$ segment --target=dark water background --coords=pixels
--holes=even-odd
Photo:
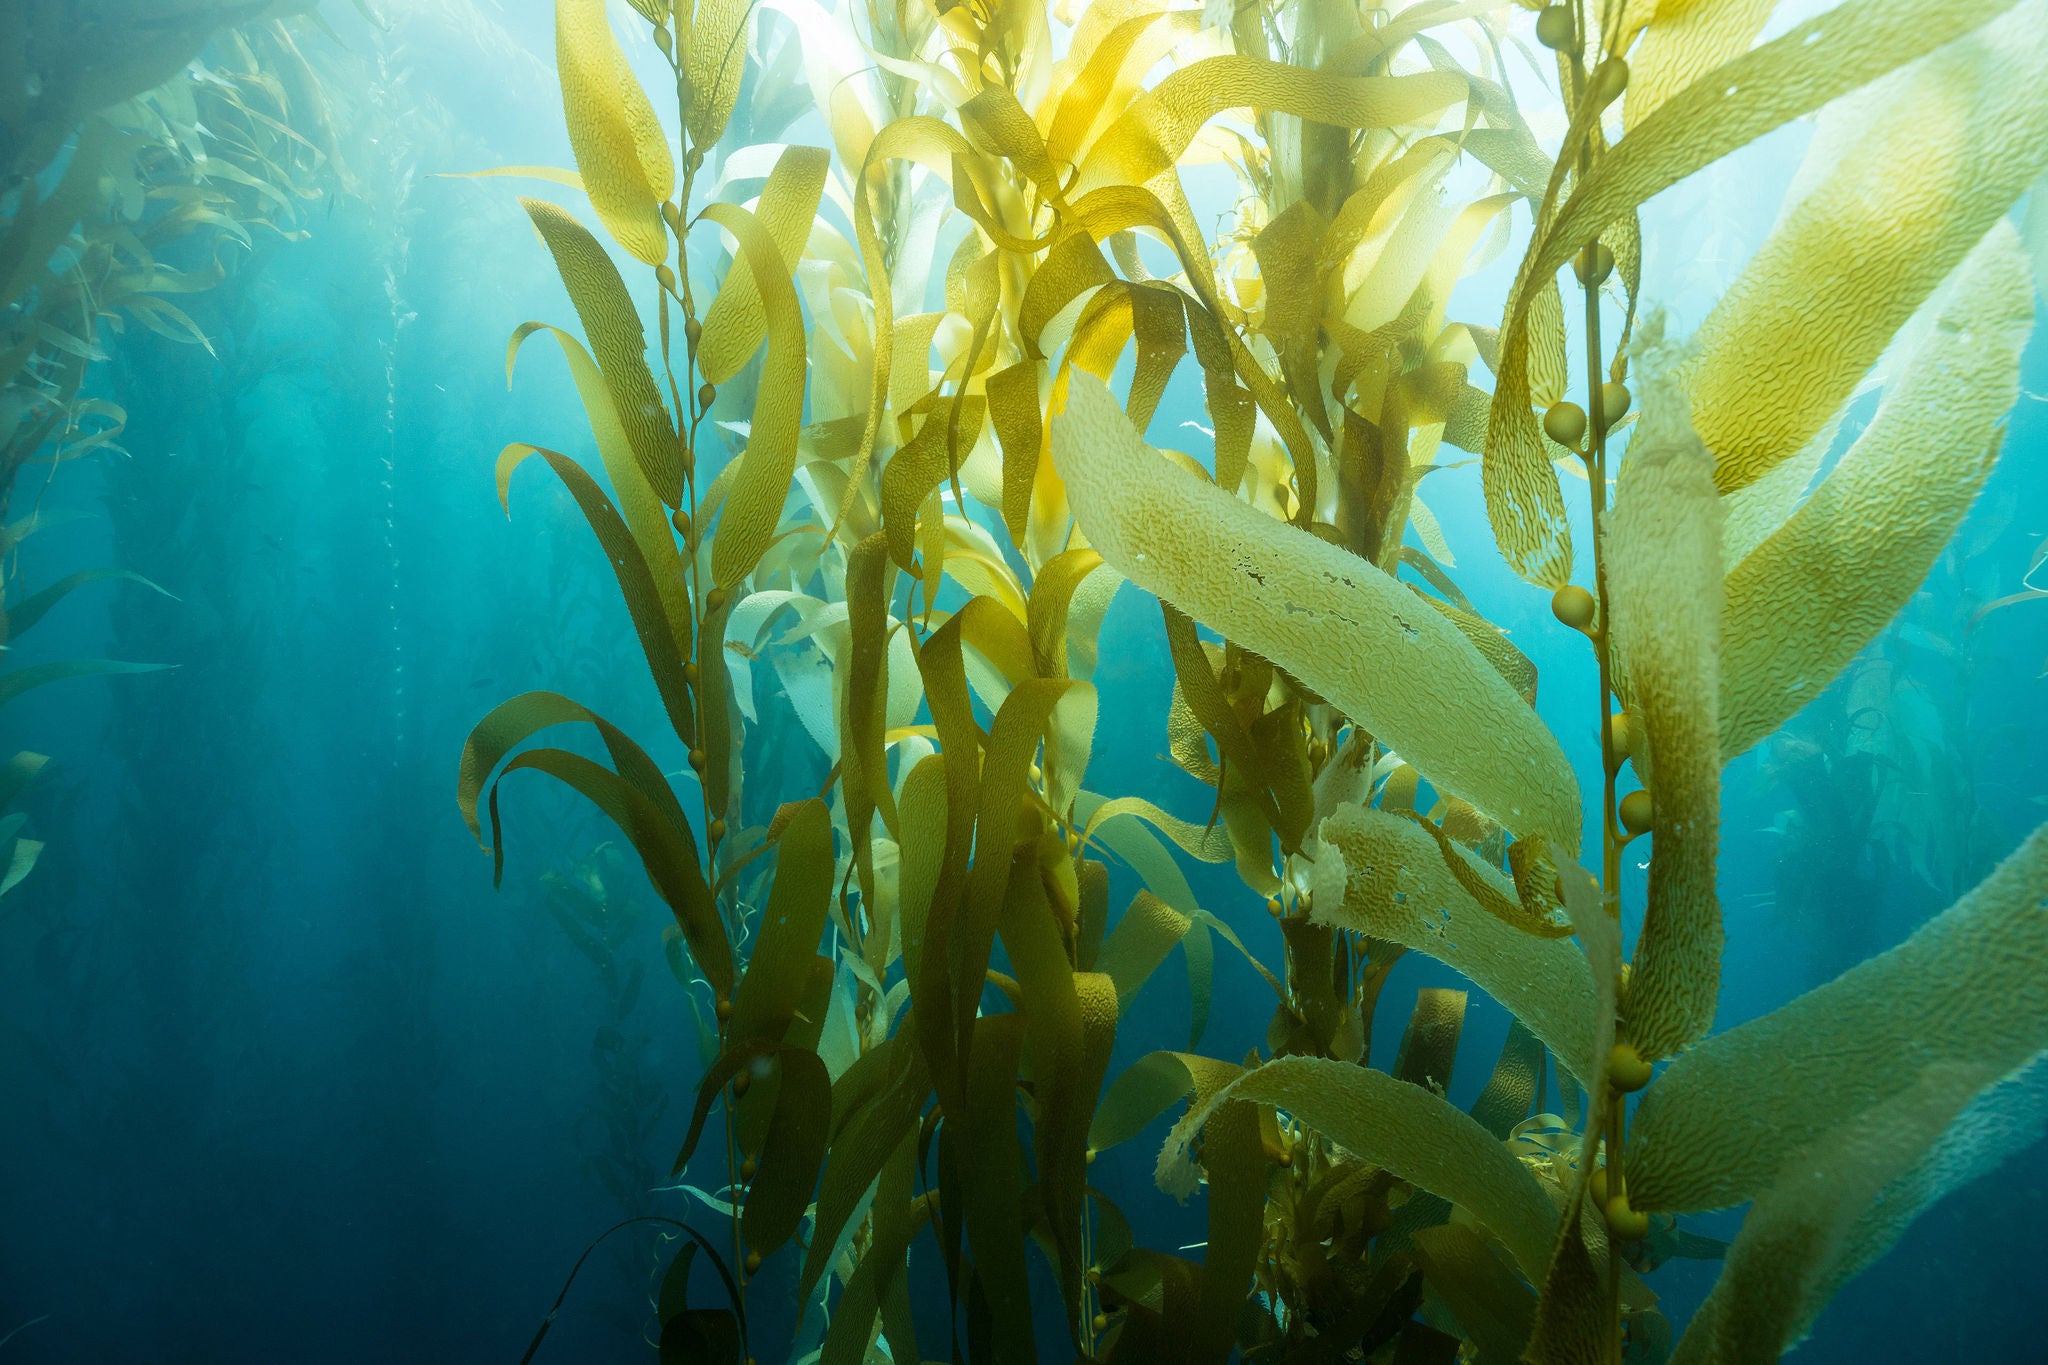
[[[92,590],[39,630],[34,658],[103,655],[176,665],[171,671],[52,687],[7,708],[2,744],[53,756],[31,808],[49,850],[30,880],[0,905],[0,1333],[41,1317],[0,1349],[0,1362],[516,1361],[579,1250],[629,1206],[715,1223],[679,1192],[619,1199],[600,1076],[641,1085],[639,1158],[662,1179],[684,1129],[699,1064],[692,1022],[662,958],[658,904],[629,867],[612,884],[643,913],[619,955],[646,975],[607,1072],[593,1044],[617,1003],[547,910],[542,877],[584,860],[609,832],[585,805],[541,781],[508,784],[505,887],[462,827],[451,796],[461,737],[490,704],[532,686],[571,692],[649,741],[665,728],[603,561],[565,495],[535,475],[515,481],[509,524],[492,497],[491,459],[515,438],[589,450],[563,366],[536,350],[505,391],[503,338],[525,318],[569,319],[567,303],[504,183],[426,178],[506,161],[566,163],[541,5],[507,16],[431,4],[378,40],[349,23],[367,117],[355,194],[312,220],[309,242],[268,247],[196,310],[220,357],[130,329],[99,382],[130,411],[129,457],[66,472],[50,496],[92,516],[34,544],[39,575],[110,561],[149,576],[177,600],[128,586]],[[1973,882],[2048,812],[2048,608],[2032,603],[1966,627],[1978,604],[2015,589],[2048,522],[2048,405],[2022,399],[1997,473],[1920,598],[1870,654],[1895,666],[1893,724],[1940,756],[1930,772],[1890,775],[1911,818],[1869,827],[1826,819],[1856,794],[1844,772],[1796,786],[1779,745],[1738,762],[1726,779],[1722,894],[1731,930],[1723,1024],[1754,1016],[1897,940]],[[2048,1207],[2037,1149],[1940,1205],[1830,1309],[1802,1360],[2041,1360],[2034,1241]],[[1150,600],[1127,588],[1106,628],[1093,784],[1201,816],[1204,792],[1162,759],[1169,673]],[[1542,711],[1585,762],[1591,670],[1485,547],[1475,469],[1434,476],[1426,489],[1460,556],[1457,579],[1539,662]],[[542,1359],[634,1360],[654,1250],[625,1236],[591,1260]],[[1150,1183],[1160,1129],[1105,1155],[1092,1172],[1152,1245],[1171,1249],[1203,1237],[1200,1205],[1177,1206]],[[1187,1041],[1185,974],[1176,954],[1124,1022],[1112,1067]],[[1262,1039],[1271,1001],[1224,949],[1207,1052],[1236,1057]],[[1192,869],[1197,894],[1273,963],[1279,935],[1228,869]],[[1505,1032],[1506,1015],[1475,998],[1451,1098],[1474,1098]],[[1384,993],[1375,1059],[1386,1065],[1417,986],[1459,983],[1411,954]],[[768,1264],[752,1295],[767,1342],[788,1320],[795,1267],[788,1251]],[[1698,219],[1676,211],[1651,232],[1651,267],[1701,256]],[[1680,1318],[1704,1295],[1712,1268],[1674,1261],[1655,1281]],[[757,753],[815,777],[815,750],[785,717]],[[1201,412],[1193,376],[1183,373],[1153,426],[1155,440]],[[1824,753],[1842,698],[1830,694],[1792,727]],[[1759,148],[1753,165],[1788,175],[1797,138]],[[2023,386],[2048,392],[2048,347],[2035,340]],[[1732,216],[1736,251],[1768,221],[1768,208]],[[926,1312],[925,1352],[943,1354],[943,1322]]]

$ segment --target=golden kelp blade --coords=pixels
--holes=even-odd
[[[753,570],[772,539],[787,497],[794,468],[805,387],[805,340],[800,309],[785,265],[771,236],[755,217],[734,204],[708,205],[701,214],[733,234],[751,267],[767,316],[768,352],[754,406],[746,448],[734,462],[735,473],[712,547],[712,571],[718,586],[729,591]]]
[[[1310,913],[1317,922],[1382,938],[1434,957],[1461,972],[1511,1012],[1555,1053],[1561,1065],[1583,1083],[1591,1083],[1595,1058],[1592,1043],[1596,1013],[1584,955],[1569,939],[1533,937],[1482,909],[1454,877],[1434,839],[1413,820],[1361,806],[1345,806],[1323,821],[1311,885]],[[1496,872],[1504,896],[1514,897],[1513,886]]]
[[[1724,759],[1743,753],[1813,699],[1910,598],[1966,512],[1996,457],[1995,430],[2017,392],[2020,358],[2033,322],[2032,281],[2013,228],[2000,223],[1967,259],[1934,325],[1893,382],[1870,426],[1806,502],[1726,575],[1720,737]]]
[[[632,74],[612,34],[602,0],[556,0],[556,49],[565,118],[577,167],[595,210],[618,244],[648,265],[660,264],[666,257],[669,239],[659,208],[674,191],[674,171],[666,140],[646,94]]]
[[[1714,1037],[1678,1057],[1648,1091],[1632,1123],[1628,1165],[1629,1195],[1640,1210],[1678,1212],[1728,1207],[1768,1189],[1785,1154],[1811,1147],[1881,1103],[1904,1096],[1928,1068],[1957,1066],[1982,1069],[1986,1084],[2018,1068],[2048,1046],[2048,912],[2048,826],[2037,830],[1981,884],[1898,946],[1763,1017]]]
[[[1720,746],[1717,736],[1721,635],[1720,508],[1710,456],[1691,427],[1685,393],[1676,381],[1677,347],[1658,344],[1662,320],[1652,317],[1638,368],[1643,407],[1618,483],[1615,504],[1603,530],[1612,645],[1621,662],[1630,714],[1641,720],[1648,746],[1647,783],[1655,804],[1647,912],[1623,1009],[1629,1041],[1647,1061],[1670,1056],[1711,1028],[1717,1000],[1723,933],[1715,886],[1719,805]]]
[[[768,325],[760,289],[755,282],[746,252],[738,253],[706,315],[697,361],[706,382],[722,386],[748,362],[760,345]],[[779,157],[760,196],[755,215],[775,243],[785,265],[784,276],[795,272],[813,223],[829,167],[829,155],[823,148],[790,146]]]
[[[1247,56],[1229,55],[1208,58],[1171,74],[1136,100],[1101,137],[1084,161],[1073,192],[1077,195],[1108,185],[1141,185],[1172,170],[1204,122],[1226,109],[1254,104],[1337,127],[1368,128],[1399,126],[1433,115],[1465,97],[1468,85],[1461,73],[1446,71],[1387,77],[1343,77]]]
[[[1522,265],[1502,329],[1498,386],[1490,412],[1484,475],[1489,520],[1505,557],[1522,576],[1552,588],[1563,585],[1571,571],[1571,551],[1562,498],[1542,432],[1529,406],[1527,296],[1552,279],[1572,256],[1651,196],[1792,119],[1857,89],[2011,9],[2016,0],[1850,0],[1723,65],[1675,95],[1606,153],[1561,208],[1538,218],[1537,237]]]
[[[1541,1276],[1556,1223],[1556,1212],[1534,1176],[1476,1120],[1429,1089],[1356,1064],[1331,1058],[1284,1057],[1251,1069],[1205,1101],[1192,1106],[1167,1139],[1158,1163],[1158,1184],[1170,1193],[1192,1189],[1190,1147],[1195,1134],[1225,1103],[1240,1102],[1274,1105],[1346,1150],[1464,1208],[1499,1237],[1526,1275]]]
[[[1148,449],[1105,384],[1081,372],[1070,377],[1066,407],[1052,419],[1052,450],[1077,518],[1090,543],[1116,571],[1236,642],[1283,667],[1406,758],[1443,791],[1470,801],[1518,836],[1540,835],[1569,852],[1579,847],[1581,817],[1576,781],[1553,735],[1456,627],[1388,575],[1305,531],[1279,523]]]
[[[1654,6],[1655,15],[1639,45],[1628,53],[1630,76],[1624,104],[1625,127],[1632,130],[1672,96],[1697,79],[1747,50],[1777,5],[1775,0],[1667,0]]]
[[[1737,490],[1797,451],[1828,419],[1927,295],[2027,188],[2048,161],[2048,0],[2026,0],[2011,13],[1852,97],[1853,115],[1865,128],[1842,162],[1792,208],[1699,330],[1699,361],[1685,375],[1699,433],[1716,456],[1722,491]]]
[[[647,482],[666,507],[680,506],[684,476],[683,452],[647,363],[645,338],[640,317],[614,265],[594,236],[563,209],[547,201],[523,198],[520,202],[549,248],[597,360],[619,422]]]

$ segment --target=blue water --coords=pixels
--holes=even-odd
[[[382,38],[337,15],[378,123],[351,194],[313,213],[306,242],[261,247],[226,292],[193,304],[218,356],[129,328],[94,382],[131,412],[125,454],[62,471],[48,504],[88,515],[33,544],[37,577],[114,562],[164,587],[94,586],[43,625],[17,661],[98,655],[162,663],[167,671],[52,686],[6,707],[0,747],[52,756],[27,808],[48,849],[32,876],[0,904],[0,1336],[0,1362],[516,1361],[586,1242],[630,1211],[705,1219],[681,1192],[617,1194],[604,1171],[638,1170],[665,1184],[700,1072],[695,1029],[662,955],[659,907],[629,865],[612,882],[643,911],[618,960],[646,974],[608,1073],[593,1048],[616,1000],[548,911],[544,874],[565,872],[613,834],[585,804],[539,780],[508,783],[503,890],[454,809],[454,763],[466,730],[494,702],[531,687],[565,690],[644,738],[665,727],[607,568],[565,493],[531,472],[514,483],[509,522],[492,494],[492,459],[512,439],[586,450],[576,398],[559,361],[535,350],[506,391],[504,337],[528,317],[568,321],[569,307],[505,182],[427,178],[504,162],[567,162],[549,72],[545,14],[427,6]],[[1745,757],[1725,780],[1722,893],[1731,941],[1722,1025],[1759,1014],[1898,939],[1972,883],[2048,813],[2048,606],[2032,602],[1970,622],[1981,603],[2016,590],[2048,524],[2048,405],[2027,396],[2013,412],[2000,467],[1919,599],[1866,657],[1891,669],[1887,718],[1937,758],[1928,771],[1894,774],[1884,817],[1847,834],[1786,832],[1817,801],[1791,786],[1783,744]],[[2048,1213],[2040,1149],[1937,1206],[1825,1314],[1802,1360],[2041,1360],[2033,1242]],[[1142,794],[1199,819],[1209,794],[1162,758],[1169,673],[1152,601],[1126,588],[1106,627],[1093,785]],[[1576,737],[1594,686],[1584,652],[1562,649],[1544,603],[1487,550],[1476,467],[1433,476],[1425,491],[1459,554],[1458,582],[1538,660],[1544,717]],[[587,1264],[542,1359],[639,1359],[655,1251],[646,1235],[621,1235]],[[1160,1126],[1092,1168],[1153,1247],[1201,1241],[1203,1216],[1152,1187]],[[1231,1058],[1262,1042],[1271,1004],[1263,983],[1222,948],[1207,1052]],[[1186,1046],[1186,975],[1176,954],[1120,1029],[1111,1074],[1154,1048]],[[1228,869],[1191,868],[1198,897],[1276,964],[1279,934]],[[1460,984],[1448,970],[1410,955],[1382,997],[1374,1059],[1387,1065],[1418,986]],[[1490,1071],[1507,1016],[1475,997],[1450,1098],[1469,1104]],[[796,1265],[787,1251],[768,1263],[752,1295],[765,1341],[788,1331]],[[598,1087],[604,1074],[636,1083],[641,1141],[616,1149]],[[1710,1286],[1712,1265],[1673,1261],[1655,1281],[1679,1321]],[[926,1349],[944,1341],[942,1281],[928,1241],[915,1264]],[[1155,439],[1202,414],[1196,374],[1185,366],[1154,423]],[[1650,249],[1690,259],[1682,188]],[[796,772],[816,754],[793,728],[754,741]],[[1789,175],[1797,132],[1751,152],[1759,174]],[[2048,393],[2048,346],[2036,336],[2022,387]],[[1831,695],[1790,727],[1812,743],[1841,699]],[[1769,219],[1728,223],[1736,253]],[[1726,1238],[1735,1218],[1687,1221]]]

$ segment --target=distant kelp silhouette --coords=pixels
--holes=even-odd
[[[299,207],[323,194],[337,169],[326,91],[298,48],[289,16],[312,7],[303,3],[253,4],[23,1],[0,20],[0,278],[0,586],[0,645],[11,648],[74,590],[96,582],[125,581],[166,591],[129,569],[97,566],[30,588],[33,536],[72,518],[44,507],[49,485],[66,465],[99,452],[117,453],[128,412],[88,389],[107,353],[102,328],[117,333],[131,322],[171,341],[213,349],[202,327],[176,300],[227,287],[257,232],[295,240]],[[0,673],[0,706],[37,687],[78,677],[151,671],[160,665],[97,659],[61,659],[15,666]],[[43,844],[21,835],[24,815],[0,817],[1,896],[30,873]],[[17,753],[0,807],[15,800],[44,757]],[[216,58],[204,72],[190,65],[210,41]]]
[[[536,691],[493,710],[464,747],[457,799],[502,868],[499,783],[528,767],[577,789],[617,823],[670,908],[718,1031],[678,1169],[722,1120],[733,1257],[747,1276],[794,1238],[822,1360],[918,1359],[907,1257],[929,1224],[945,1269],[957,1355],[1035,1360],[1028,1245],[1051,1267],[1072,1348],[1087,1359],[1660,1359],[1674,1348],[1644,1275],[1672,1254],[1720,1255],[1669,1215],[1756,1198],[1715,1298],[1674,1349],[1683,1360],[1773,1359],[1905,1224],[1957,1164],[1926,1165],[1984,1092],[2048,1047],[2048,1012],[2022,982],[1991,1013],[1942,1007],[1954,980],[2039,967],[2044,835],[1905,947],[1740,1030],[1709,1038],[1724,966],[1716,877],[1720,769],[1807,703],[1897,613],[1990,470],[2031,318],[2033,282],[2006,212],[2048,163],[2048,7],[2039,0],[1853,0],[1758,46],[1767,5],[1545,7],[1533,30],[1555,55],[1568,126],[1553,153],[1518,112],[1498,50],[1525,30],[1502,6],[1426,3],[1368,22],[1351,5],[870,8],[633,4],[675,77],[682,172],[597,0],[559,0],[556,41],[576,172],[505,168],[584,188],[605,231],[652,275],[661,366],[609,251],[560,207],[526,200],[586,332],[559,332],[611,490],[556,450],[508,447],[498,485],[537,455],[572,494],[612,565],[697,796],[688,809],[651,752],[577,701]],[[1777,126],[1827,107],[1796,205],[1690,343],[1645,317],[1640,204]],[[1533,712],[1537,668],[1454,584],[1445,537],[1418,492],[1445,442],[1478,452],[1497,547],[1595,652],[1602,765],[1598,875],[1577,866],[1586,812],[1563,747]],[[1124,581],[1158,597],[1175,678],[1167,748],[1216,798],[1202,823],[1085,784],[1100,702],[1091,679],[1106,605]],[[1423,991],[1391,1072],[1368,1067],[1372,1007],[1403,951],[1439,956],[1517,1016],[1506,1049],[1470,1113],[1445,1100],[1467,996]],[[1087,1166],[1186,1099],[1157,1171],[1176,1195],[1208,1186],[1202,1260],[1150,1249]],[[822,785],[742,806],[754,667],[767,663],[830,770]],[[1216,934],[1248,957],[1277,995],[1264,1058],[1201,1056]],[[1106,1075],[1120,1017],[1176,945],[1189,966],[1191,1045]],[[1170,848],[1235,869],[1280,924],[1286,962],[1270,971],[1195,897]],[[1449,317],[1452,286],[1502,248],[1517,200],[1537,222],[1498,330]],[[735,145],[698,198],[706,160],[750,101],[783,128],[800,68],[832,146]],[[1209,412],[1207,461],[1145,442],[1169,380],[1192,352]],[[1902,354],[1871,426],[1803,501],[1843,405],[1895,340]],[[1240,190],[1229,231],[1206,236],[1179,172],[1195,156],[1226,162]],[[1586,473],[1594,532],[1590,586],[1577,584],[1559,463]],[[740,450],[712,473],[707,420],[726,388],[755,377]],[[1649,838],[1644,928],[1623,962],[1620,854]],[[594,728],[610,763],[531,740],[565,722]],[[1561,272],[1571,265],[1584,310],[1582,363],[1570,360]],[[1107,856],[1130,866],[1145,889],[1112,920]],[[1905,176],[1914,209],[1874,211],[1869,185]],[[1875,1022],[1890,1001],[1925,997],[1907,1030]],[[1541,1114],[1549,1054],[1568,1114]]]

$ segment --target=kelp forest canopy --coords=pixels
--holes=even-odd
[[[319,238],[337,203],[369,204],[381,337],[310,323],[373,375],[363,431],[303,432],[280,466],[334,441],[382,556],[333,566],[381,591],[373,635],[283,595],[264,638],[333,636],[383,670],[381,694],[332,704],[390,768],[359,784],[392,825],[330,833],[385,880],[375,971],[428,915],[421,847],[456,846],[501,888],[477,962],[525,915],[566,948],[597,1096],[563,1168],[611,1200],[554,1306],[535,1302],[527,1359],[561,1353],[599,1242],[636,1287],[609,1357],[681,1362],[1746,1365],[1777,1360],[1934,1204],[2048,1134],[2048,832],[1972,822],[1931,917],[1791,988],[1729,889],[1755,842],[1732,810],[1757,756],[1806,786],[1784,835],[1806,903],[1851,893],[1801,830],[1903,824],[1932,760],[1858,737],[1917,682],[1872,667],[1957,561],[1956,535],[2006,460],[2048,260],[2048,0],[835,0],[545,0],[553,66],[494,38],[493,90],[556,131],[528,157],[476,136],[418,155],[395,0],[17,0],[0,29],[0,646],[72,598],[180,603],[193,553],[122,559],[172,514],[136,493],[124,359],[142,336],[249,384],[284,361],[237,321],[258,268]],[[503,405],[462,411],[456,497],[555,573],[495,580],[453,550],[399,576],[410,386],[446,393],[468,375]],[[30,735],[0,770],[0,918],[94,849],[87,831],[44,818],[49,761]],[[282,735],[220,716],[203,742],[279,768],[278,810],[349,785],[291,697]],[[1768,222],[1719,275],[1677,258],[1656,228],[1672,194]],[[33,690],[169,686],[159,658],[0,661],[0,708]],[[425,601],[444,636],[503,620],[510,663],[408,673],[399,619]],[[106,466],[113,554],[70,573],[35,553],[80,506],[65,485]],[[497,288],[406,291],[412,225],[429,217]],[[438,310],[494,332],[488,354],[402,346]],[[2022,619],[2048,592],[2016,573],[1958,629]],[[409,815],[406,728],[425,732],[434,815]],[[1731,171],[1760,145],[1802,149],[1787,185]],[[472,0],[420,0],[451,31],[504,34]],[[462,1012],[436,980],[404,980],[431,1028]],[[116,742],[203,726],[169,704]],[[195,796],[191,846],[232,823]],[[1955,729],[1991,735],[2008,720],[1957,707]],[[426,1065],[387,1080],[438,1094]]]
[[[687,768],[674,774],[581,698],[531,691],[491,710],[463,748],[458,804],[502,870],[501,783],[537,768],[611,817],[674,916],[672,964],[702,1013],[706,1067],[676,1169],[730,1225],[696,1225],[660,1296],[661,1344],[679,1360],[782,1353],[749,1327],[747,1285],[771,1256],[790,1258],[811,1358],[921,1359],[1702,1361],[1774,1359],[1804,1335],[1830,1294],[2013,1130],[2001,1100],[2048,1042],[2048,832],[1901,946],[1755,1022],[1713,1033],[1722,974],[1742,970],[1716,900],[1721,770],[1809,702],[1913,595],[1996,461],[2036,295],[2014,208],[2048,165],[2048,8],[2037,0],[1863,0],[1776,18],[1768,1],[1352,4],[820,4],[557,0],[556,52],[574,169],[499,168],[555,185],[523,202],[582,326],[521,325],[511,355],[545,332],[576,377],[597,459],[516,443],[497,462],[508,506],[539,464],[572,495],[609,561]],[[1691,336],[1666,322],[1638,208],[1776,127],[1819,119],[1777,226]],[[1599,685],[1568,732],[1538,720],[1536,662],[1459,589],[1425,476],[1476,456],[1497,550],[1593,655]],[[1373,1004],[1404,952],[1438,957],[1513,1014],[1513,1031],[1476,1105],[1446,1099],[1467,993],[1425,989],[1390,1071],[1368,1065]],[[1156,1248],[1088,1167],[1172,1110],[1157,1183],[1206,1204],[1206,1242]],[[1102,620],[1119,593],[1158,601],[1143,647],[1172,660],[1172,706],[1159,718],[1101,714]],[[1141,723],[1211,796],[1206,809],[1164,810],[1088,762],[1100,729]],[[1243,1058],[1201,1052],[1217,938],[1273,987],[1265,1048]],[[1188,963],[1189,1048],[1108,1068],[1120,1018],[1177,945]],[[752,791],[747,735],[799,724],[831,765],[820,787]],[[1718,1284],[1689,1325],[1666,1320],[1651,1273],[1672,1255],[1725,1258]],[[940,1251],[951,1338],[919,1322],[909,1253],[928,1234]],[[1502,313],[1463,317],[1458,283],[1514,247],[1520,258]],[[1195,904],[1182,860],[1233,864],[1245,890],[1227,906]],[[1205,420],[1161,422],[1162,396],[1192,358]],[[1677,1216],[1750,1203],[1732,1246],[1689,1233]],[[1237,932],[1262,901],[1285,952],[1261,962]],[[1623,903],[1622,850],[1649,860],[1645,904]],[[1838,453],[1844,412],[1874,386],[1877,409]],[[567,724],[594,730],[604,757],[550,745]],[[718,1292],[690,1296],[700,1247],[719,1266]],[[754,672],[780,677],[787,705],[756,706]],[[1569,1114],[1535,1113],[1553,1073]]]

